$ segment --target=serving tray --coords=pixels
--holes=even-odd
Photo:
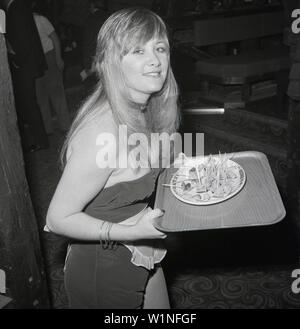
[[[173,232],[227,228],[267,225],[275,224],[285,218],[286,212],[267,158],[263,153],[254,151],[231,153],[230,155],[231,159],[241,165],[245,172],[247,177],[245,185],[241,191],[233,197],[218,204],[206,205],[193,205],[185,203],[177,199],[172,193],[169,187],[164,186],[161,184],[168,184],[178,168],[168,168],[161,174],[158,180],[157,191],[155,203],[155,208],[165,209],[165,214],[155,224],[158,229],[167,232]]]

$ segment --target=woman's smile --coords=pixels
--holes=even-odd
[[[146,73],[145,73],[142,75],[154,78],[160,78],[161,76],[161,71],[154,71]]]

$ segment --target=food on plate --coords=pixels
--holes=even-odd
[[[226,155],[212,156],[204,157],[200,159],[192,161],[191,159],[184,163],[173,177],[172,182],[173,190],[175,190],[176,194],[184,199],[193,200],[196,202],[208,202],[214,199],[224,199],[236,190],[240,186],[241,180],[245,178],[241,176],[241,167],[233,161]]]

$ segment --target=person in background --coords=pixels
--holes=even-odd
[[[107,17],[106,6],[105,7],[106,0],[89,0],[89,11],[90,13],[84,25],[83,37],[82,50],[82,55],[83,69],[81,72],[81,77],[84,83],[86,95],[88,95],[91,93],[97,82],[97,78],[96,73],[93,67],[93,61],[95,54],[97,42],[97,37],[100,29]]]
[[[127,127],[128,136],[140,135],[149,142],[154,134],[162,134],[163,144],[170,135],[178,130],[180,113],[178,107],[178,89],[170,64],[170,51],[166,26],[161,18],[150,10],[143,8],[129,8],[117,12],[111,15],[102,26],[98,36],[95,63],[98,79],[98,85],[82,106],[72,125],[62,149],[63,172],[48,209],[45,230],[72,238],[67,254],[65,265],[65,286],[69,301],[69,308],[103,309],[170,308],[166,283],[161,265],[166,251],[160,243],[167,235],[156,228],[155,222],[163,215],[164,211],[158,208],[152,209],[150,200],[154,194],[158,175],[166,166],[164,152],[157,144],[147,148],[143,165],[136,165],[127,148],[117,142],[121,137],[120,128]]]
[[[49,145],[36,95],[35,83],[35,79],[42,76],[47,68],[47,66],[41,43],[31,9],[26,0],[2,0],[1,4],[6,13],[6,37],[9,61],[12,78],[18,122],[23,150],[32,152],[41,149],[47,148]]]
[[[33,1],[32,6],[34,14],[34,18],[38,31],[47,63],[48,68],[44,75],[36,80],[36,85],[37,99],[40,106],[43,119],[47,134],[53,134],[53,123],[51,111],[51,106],[57,116],[59,128],[62,133],[66,132],[70,125],[70,118],[65,93],[63,81],[63,76],[64,62],[61,55],[61,51],[60,42],[53,26],[47,18],[42,14],[44,13],[41,1]]]

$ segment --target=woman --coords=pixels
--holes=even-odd
[[[60,41],[54,28],[48,19],[42,15],[43,11],[43,6],[41,2],[34,1],[32,5],[34,13],[34,19],[39,33],[48,68],[44,76],[36,80],[36,88],[37,98],[41,111],[45,127],[47,134],[53,134],[53,128],[51,110],[51,105],[57,116],[58,122],[61,132],[64,132],[68,130],[70,126],[70,118],[63,83],[63,77],[62,73],[64,68],[64,63],[61,56],[61,52]]]
[[[50,205],[47,216],[47,225],[51,231],[77,240],[69,248],[65,270],[65,284],[71,308],[169,308],[169,303],[164,276],[159,264],[166,252],[155,244],[167,236],[155,228],[154,223],[164,212],[159,209],[152,210],[148,205],[160,170],[145,166],[134,168],[128,160],[129,166],[114,166],[121,159],[128,158],[127,149],[115,143],[101,145],[101,136],[113,136],[118,142],[120,125],[127,126],[128,135],[135,133],[142,133],[149,138],[151,133],[171,133],[176,131],[179,121],[177,105],[177,87],[169,62],[169,47],[165,25],[159,16],[146,9],[132,8],[117,12],[109,17],[99,32],[94,66],[97,71],[99,82],[96,89],[83,105],[73,123],[62,150],[62,158],[64,162],[64,170]],[[156,165],[162,159],[157,149],[152,148],[149,156]],[[109,154],[116,154],[118,159],[108,156],[102,160],[98,155],[109,144]],[[108,241],[114,241],[114,246],[107,247]]]

